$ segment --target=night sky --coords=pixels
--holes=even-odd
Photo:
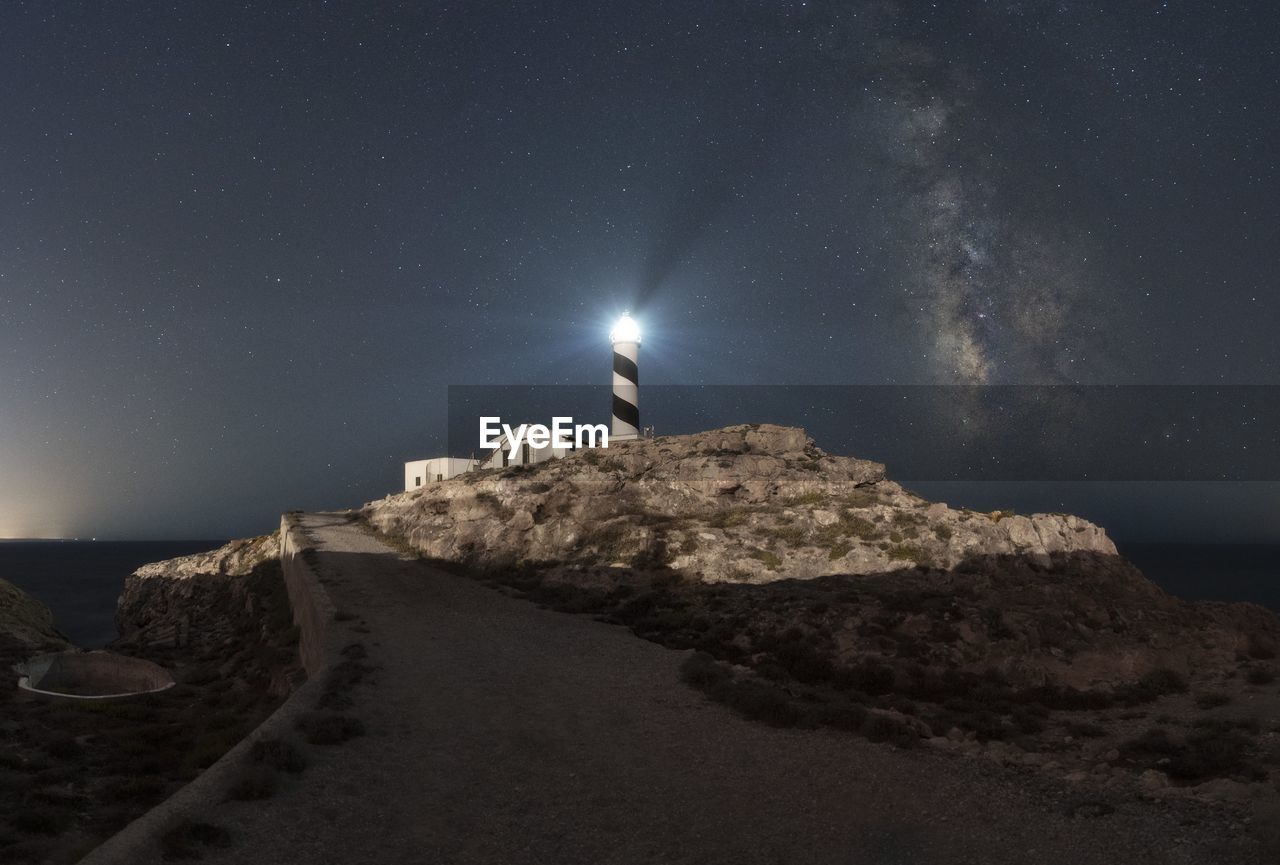
[[[725,3],[59,2],[5,0],[0,18],[0,537],[213,537],[268,532],[284,508],[350,506],[398,489],[402,461],[443,451],[446,385],[608,383],[608,327],[627,308],[644,324],[644,384],[1280,384],[1280,159],[1280,14],[1272,4],[1155,2]],[[1122,537],[1280,541],[1280,484],[1234,483],[953,487],[953,503],[1085,512]]]

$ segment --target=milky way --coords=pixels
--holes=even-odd
[[[922,329],[930,367],[937,381],[976,384],[999,382],[1046,383],[1074,380],[1071,334],[1077,299],[1096,288],[1031,226],[1022,225],[1001,212],[1002,191],[987,175],[974,148],[983,142],[966,141],[957,118],[973,109],[966,69],[956,64],[944,65],[927,47],[900,40],[880,40],[871,52],[872,85],[868,90],[867,107],[893,170],[890,181],[902,186],[896,198],[908,237],[902,298]]]

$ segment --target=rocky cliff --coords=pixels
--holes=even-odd
[[[883,464],[824,453],[800,429],[768,425],[741,425],[698,434],[624,442],[532,466],[474,473],[366,505],[362,513],[378,530],[402,537],[425,555],[492,566],[524,561],[546,561],[582,565],[663,565],[706,581],[759,582],[837,574],[868,574],[924,566],[951,568],[978,557],[1013,555],[1048,566],[1052,555],[1079,553],[1117,554],[1102,528],[1078,517],[1055,514],[980,513],[923,500],[887,478]]]
[[[52,615],[46,606],[5,580],[0,579],[0,662],[4,662],[3,670],[7,671],[8,664],[36,651],[55,651],[71,647],[63,635],[54,628]]]
[[[240,607],[251,613],[254,604],[249,577],[255,568],[278,557],[278,540],[275,534],[256,538],[235,540],[215,550],[144,565],[127,578],[117,603],[116,622],[119,638],[116,643],[143,647],[157,645],[183,647],[195,642],[216,643],[225,638],[232,627],[230,611]]]
[[[301,678],[295,646],[298,637],[280,571],[278,535],[232,541],[216,550],[145,565],[128,577],[117,603],[116,622],[119,635],[112,648],[182,667],[201,666],[217,670],[219,675],[240,680],[247,688],[263,690],[276,696],[286,695]]]

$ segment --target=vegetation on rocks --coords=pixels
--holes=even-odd
[[[846,573],[876,573],[919,565],[951,567],[974,556],[1016,554],[1044,560],[1057,553],[1092,552],[1115,555],[1115,548],[1100,528],[1076,517],[1052,514],[988,516],[925,501],[885,477],[884,466],[870,461],[825,454],[798,428],[765,425],[744,425],[687,436],[662,437],[617,443],[605,451],[585,451],[535,465],[471,473],[366,505],[361,514],[379,531],[403,541],[426,556],[492,567],[553,560],[562,564],[666,566],[706,581],[758,582]]]
[[[563,612],[592,615],[671,648],[693,650],[680,667],[682,680],[747,718],[781,727],[830,727],[907,748],[922,744],[980,754],[987,750],[1012,764],[1053,766],[1063,776],[1080,769],[1111,784],[1153,769],[1171,792],[1219,779],[1268,790],[1280,785],[1280,724],[1265,721],[1280,704],[1280,691],[1258,692],[1239,671],[1253,663],[1242,654],[1207,651],[1195,657],[1153,653],[1143,666],[1132,666],[1135,645],[1194,632],[1203,636],[1206,622],[1191,605],[1174,601],[1141,624],[1124,583],[1142,576],[1121,560],[1077,557],[1056,561],[1053,581],[1014,562],[975,564],[969,573],[920,568],[877,575],[849,575],[755,585],[706,584],[669,571],[583,569],[567,580],[563,569],[530,567],[483,572],[491,584]],[[1207,718],[1190,682],[1211,680],[1245,686],[1251,703],[1262,705],[1259,717]],[[1073,627],[1048,627],[1060,614],[1063,582],[1090,596],[1115,619],[1083,638]],[[1142,722],[1158,709],[1171,729],[1144,735]],[[1071,661],[1106,677],[1082,684]],[[1125,658],[1106,667],[1100,657]],[[1038,656],[1057,663],[1036,664]]]

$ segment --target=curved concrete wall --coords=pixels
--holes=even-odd
[[[166,689],[174,684],[173,676],[162,667],[147,660],[102,651],[43,654],[21,665],[27,674],[18,684],[27,691],[64,697],[85,699],[123,697]]]
[[[166,800],[141,816],[80,860],[79,865],[126,865],[157,858],[156,845],[160,836],[184,819],[196,819],[226,798],[226,792],[239,776],[254,742],[264,738],[286,737],[292,734],[297,718],[313,709],[324,688],[323,671],[339,657],[339,639],[331,626],[335,608],[305,556],[309,543],[304,533],[293,525],[287,513],[282,519],[280,531],[282,567],[296,624],[300,630],[299,650],[309,680],[296,691],[264,722],[195,779]]]

